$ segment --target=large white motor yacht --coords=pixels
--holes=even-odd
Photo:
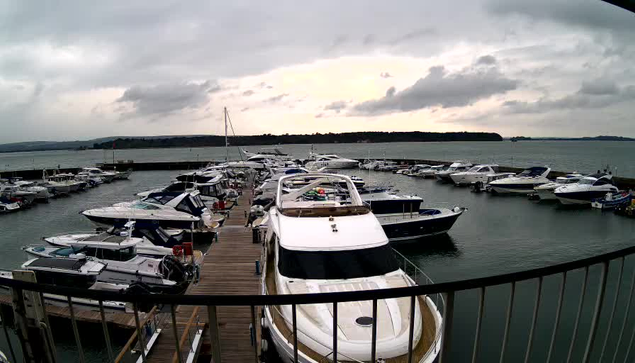
[[[578,173],[571,173],[563,176],[557,177],[555,181],[537,186],[534,189],[536,194],[540,200],[555,200],[557,199],[554,193],[555,189],[562,186],[579,182],[582,179],[583,175]]]
[[[490,182],[489,185],[492,191],[498,193],[507,193],[526,194],[533,193],[535,187],[544,184],[551,182],[547,177],[551,169],[547,167],[531,167],[514,176],[496,180]]]
[[[263,294],[297,294],[371,290],[412,286],[415,282],[401,270],[381,225],[363,202],[350,178],[339,174],[308,174],[314,178],[312,183],[283,194],[296,176],[287,176],[280,179],[275,206],[270,209],[268,217],[263,280]],[[371,301],[337,303],[337,361],[369,361],[371,357],[373,315]],[[296,319],[299,362],[315,363],[329,360],[333,353],[333,304],[297,305]],[[411,298],[377,300],[377,333],[376,350],[378,360],[407,359],[409,330],[412,318],[409,313]],[[425,295],[415,299],[413,341],[414,353],[413,362],[434,362],[440,347],[441,315],[432,300]],[[294,357],[292,306],[265,306],[263,322],[284,362]],[[339,194],[330,194],[324,191],[344,181],[350,197],[344,198]]]
[[[566,185],[559,187],[554,190],[555,197],[563,204],[591,204],[592,201],[596,199],[602,198],[609,192],[613,193],[618,191],[618,189],[613,183],[611,174],[602,174],[600,173],[584,177],[578,182],[574,184]]]
[[[466,171],[450,174],[450,178],[451,178],[455,185],[470,185],[479,182],[486,183],[488,179],[487,175],[498,172],[498,165],[492,164],[481,164],[473,167]]]
[[[306,163],[306,167],[311,170],[316,170],[321,168],[332,169],[346,169],[355,168],[359,166],[359,161],[353,159],[349,159],[338,156],[334,154],[315,154],[311,156],[311,161]]]
[[[123,225],[129,221],[136,221],[155,222],[163,228],[172,228],[188,230],[203,228],[211,228],[215,227],[211,214],[198,195],[198,191],[181,193],[153,193],[143,200],[115,204],[110,207],[92,209],[83,211],[83,215],[99,226]]]

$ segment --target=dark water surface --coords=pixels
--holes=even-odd
[[[596,210],[563,208],[553,203],[532,202],[523,197],[505,197],[471,193],[469,189],[440,184],[435,181],[384,173],[352,170],[344,173],[361,176],[370,184],[393,185],[402,192],[422,196],[426,206],[461,206],[468,207],[448,235],[399,247],[399,251],[414,261],[436,282],[450,281],[524,270],[578,259],[631,246],[635,240],[635,220]],[[26,259],[20,247],[40,242],[40,237],[64,232],[90,230],[93,225],[78,213],[85,209],[133,199],[134,193],[168,182],[179,172],[136,172],[129,180],[114,183],[9,215],[0,215],[0,268],[16,268]],[[506,315],[510,286],[501,286],[485,290],[484,322],[482,327],[479,361],[498,362]],[[512,324],[505,362],[524,361],[536,294],[537,280],[517,283]],[[457,293],[453,337],[452,362],[471,361],[478,305],[478,290]],[[544,362],[552,333],[561,275],[544,279],[532,352],[529,358],[530,362]],[[566,361],[580,297],[584,270],[568,274],[565,292],[565,307],[562,313],[553,362]],[[589,275],[589,282],[577,339],[573,351],[572,362],[580,361],[585,347],[596,296],[600,267],[593,267]],[[626,263],[620,296],[607,351],[613,353],[623,318],[635,261],[629,258]],[[605,305],[596,343],[600,345],[591,362],[596,361],[605,336],[610,310],[614,299],[616,279],[620,268],[619,263],[612,263],[610,270]],[[80,325],[80,330],[91,362],[106,361],[100,330]],[[68,359],[74,355],[73,332],[69,329],[56,338],[61,354]],[[635,322],[632,313],[621,344],[617,361],[622,362]],[[4,339],[0,339],[0,348],[8,354]]]

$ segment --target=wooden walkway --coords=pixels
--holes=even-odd
[[[260,259],[261,245],[252,243],[252,229],[245,227],[247,215],[252,197],[250,189],[246,188],[220,231],[218,242],[212,244],[203,259],[200,282],[187,290],[187,294],[199,295],[206,294],[251,294],[256,295],[260,293],[260,276],[255,275],[255,261]],[[217,307],[222,362],[256,362],[255,348],[251,345],[250,325],[252,321],[250,307]],[[179,306],[176,311],[178,338],[182,343],[182,361],[185,362],[191,339],[193,339],[197,320],[206,326],[208,319],[207,307]],[[147,358],[147,362],[177,362],[175,339],[171,321],[169,320]],[[205,330],[199,356],[211,356],[211,342],[208,329]],[[259,311],[255,311],[258,320]]]

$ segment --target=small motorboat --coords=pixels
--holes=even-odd
[[[451,209],[446,208],[432,209],[434,208],[422,209],[414,213],[375,214],[385,232],[391,243],[403,241],[420,239],[426,237],[447,233],[466,209],[459,207],[455,207]]]
[[[132,286],[128,285],[106,283],[98,281],[98,277],[107,266],[103,263],[82,258],[33,258],[22,264],[21,269],[35,272],[35,278],[38,283],[59,286],[81,288],[92,290],[101,290],[124,293]],[[89,299],[71,297],[73,306],[99,312],[100,305],[99,301]],[[46,304],[68,308],[68,296],[47,293],[43,293],[43,297]],[[122,302],[110,301],[103,301],[103,308],[108,311],[126,311],[126,304]],[[0,270],[0,277],[10,279],[19,279],[20,273],[16,278],[16,271],[6,270]],[[0,285],[0,289],[9,289]]]
[[[609,192],[602,198],[597,199],[591,202],[591,206],[598,209],[605,210],[611,210],[616,208],[620,206],[626,206],[630,205],[633,199],[633,195],[626,191],[621,191],[617,192]]]
[[[354,168],[358,167],[359,163],[357,160],[344,158],[334,154],[311,154],[309,160],[311,160],[306,163],[306,167],[311,170],[314,170],[322,168],[333,169],[347,169]]]
[[[534,192],[534,187],[551,182],[547,177],[551,169],[547,167],[531,167],[514,176],[496,180],[489,182],[492,192],[504,194],[529,194]]]
[[[0,195],[0,214],[8,213],[13,212],[20,210],[20,205],[16,202],[11,201],[7,198]]]
[[[128,238],[119,243],[84,240],[71,243],[69,247],[41,246],[27,246],[22,249],[29,255],[41,258],[77,259],[86,258],[105,264],[106,268],[98,275],[98,281],[119,284],[130,284],[134,282],[141,282],[161,291],[173,293],[184,291],[193,276],[193,269],[189,269],[173,256],[168,255],[161,258],[155,258],[137,254],[136,247],[141,239]]]
[[[585,205],[583,204],[590,205],[594,200],[603,198],[607,193],[618,193],[618,188],[613,183],[611,174],[607,174],[599,173],[583,177],[579,182],[562,186],[555,189],[554,192],[555,197],[563,204],[568,205],[574,204]]]
[[[561,177],[557,177],[555,181],[534,187],[535,193],[540,200],[557,200],[557,199],[554,193],[555,189],[564,185],[577,183],[582,179],[583,175],[578,173],[571,173]]]

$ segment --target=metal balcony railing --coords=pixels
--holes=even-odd
[[[33,292],[41,298],[46,294],[66,295],[79,361],[85,361],[76,319],[78,308],[73,302],[81,298],[98,302],[109,361],[120,361],[112,347],[104,311],[107,302],[115,301],[129,303],[134,314],[137,339],[132,339],[121,352],[126,355],[136,351],[140,363],[146,361],[147,350],[143,349],[156,331],[171,323],[173,328],[177,327],[176,306],[194,306],[196,310],[185,327],[186,335],[174,329],[174,362],[186,362],[200,341],[203,327],[198,312],[207,309],[207,325],[212,347],[212,355],[215,362],[221,362],[220,332],[218,326],[217,306],[243,306],[251,309],[252,329],[257,326],[257,307],[290,305],[294,318],[298,305],[323,303],[333,305],[333,324],[337,324],[337,303],[356,301],[371,301],[373,308],[372,358],[375,358],[377,306],[378,300],[409,297],[413,312],[417,297],[438,295],[437,304],[442,311],[443,321],[439,362],[467,361],[614,362],[629,362],[635,333],[635,323],[631,309],[635,280],[635,255],[635,246],[624,249],[566,263],[494,276],[431,284],[429,278],[416,266],[407,264],[402,267],[418,282],[418,286],[367,291],[288,295],[137,295],[54,286],[0,278],[0,286],[13,289],[14,296],[23,296],[22,292]],[[17,347],[11,344],[6,321],[11,318],[5,310],[1,315],[7,346],[1,347],[14,362],[20,351],[29,362],[30,352],[23,352],[24,345]],[[326,360],[349,361],[337,352],[338,338],[333,336],[333,349]],[[290,320],[295,358],[298,357],[296,318]],[[14,298],[14,319],[17,323],[25,302]],[[496,296],[507,303],[495,304],[494,313],[486,297]],[[258,350],[254,341],[256,334],[250,334],[254,348],[254,361],[258,361]],[[53,330],[47,345],[53,347],[56,335]],[[142,316],[139,310],[153,305],[149,313]],[[411,348],[414,323],[410,325]],[[523,334],[513,334],[516,325]],[[45,304],[43,321],[48,321]],[[580,298],[570,299],[574,292]],[[48,349],[46,344],[36,349]],[[412,360],[412,348],[407,359]],[[473,299],[474,290],[478,298]]]

